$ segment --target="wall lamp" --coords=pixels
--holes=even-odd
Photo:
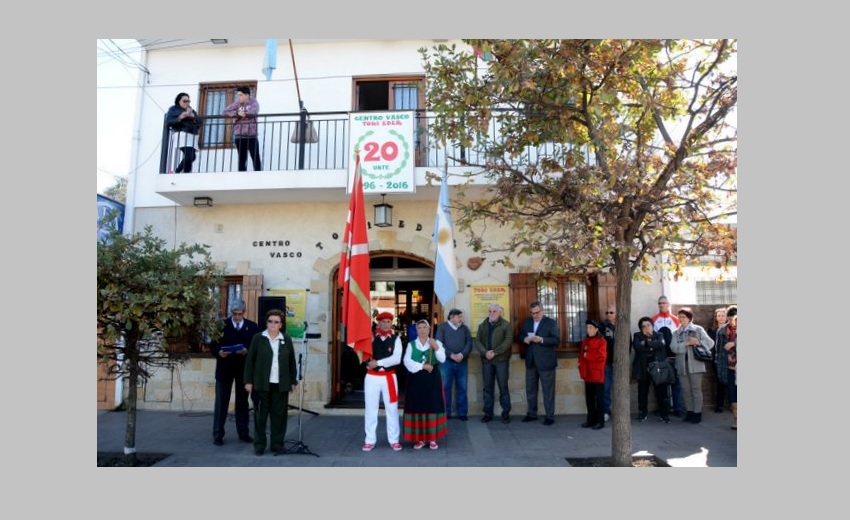
[[[392,227],[392,210],[393,206],[384,202],[384,198],[387,194],[381,194],[382,198],[382,203],[374,205],[374,225],[378,227]]]
[[[193,203],[195,207],[213,207],[213,199],[209,197],[194,197]]]

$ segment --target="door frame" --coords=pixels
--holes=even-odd
[[[343,349],[348,347],[343,342],[341,335],[341,318],[342,288],[338,281],[339,265],[332,273],[332,283],[331,292],[333,296],[331,302],[332,316],[330,335],[332,339],[330,348],[331,352],[330,361],[331,368],[330,373],[330,393],[328,406],[333,407],[341,398],[344,392],[341,379]],[[433,284],[433,276],[434,262],[420,256],[401,251],[376,251],[370,253],[370,260],[374,258],[395,258],[411,260],[421,263],[422,267],[408,269],[430,269],[430,277],[423,277],[420,281]],[[436,296],[432,294],[430,313],[433,332],[436,324],[440,323],[439,317],[443,315],[442,306]],[[383,275],[373,280],[370,268],[370,281],[383,281],[388,279]]]

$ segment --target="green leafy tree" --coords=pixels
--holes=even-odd
[[[115,178],[115,182],[104,191],[104,195],[120,203],[125,204],[126,202],[126,195],[128,180],[127,176],[119,176]]]
[[[171,369],[188,358],[186,351],[174,347],[179,344],[198,343],[206,336],[216,338],[219,333],[216,324],[218,306],[215,294],[222,275],[211,259],[207,246],[182,244],[174,249],[167,249],[163,239],[154,236],[149,225],[142,233],[125,236],[114,230],[107,239],[97,243],[97,291],[98,357],[108,368],[109,377],[122,377],[127,383],[127,424],[124,443],[127,465],[135,464],[135,436],[138,385],[147,380],[159,368]]]
[[[633,279],[649,279],[653,260],[659,260],[677,276],[685,265],[710,263],[721,268],[735,261],[737,245],[736,228],[728,225],[737,212],[737,132],[734,121],[737,102],[736,40],[463,40],[473,49],[442,45],[420,50],[426,68],[428,109],[437,114],[429,129],[435,144],[452,143],[450,150],[461,149],[469,178],[454,204],[459,230],[466,233],[474,250],[495,253],[498,261],[511,268],[516,254],[540,258],[549,273],[610,271],[616,275],[617,318],[613,404],[612,459],[617,466],[631,466],[631,436],[629,416],[629,377],[630,311]],[[492,236],[492,228],[510,229],[504,241]],[[485,182],[474,183],[476,176],[484,176]]]

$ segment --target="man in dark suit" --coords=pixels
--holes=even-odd
[[[538,381],[543,393],[543,402],[546,414],[543,424],[548,426],[554,424],[555,394],[555,381],[557,362],[555,349],[560,343],[557,320],[544,316],[540,301],[535,301],[530,304],[531,316],[524,321],[517,340],[527,345],[526,361],[526,379],[527,413],[521,422],[531,422],[537,420],[538,401]]]
[[[239,299],[231,305],[231,316],[223,321],[223,334],[219,340],[211,343],[210,352],[216,358],[213,443],[218,446],[223,445],[224,427],[228,412],[232,388],[235,382],[235,415],[237,435],[244,442],[253,442],[249,429],[249,415],[248,394],[243,383],[245,359],[253,336],[260,331],[257,323],[244,318],[245,302]],[[256,410],[256,400],[254,400],[254,409]]]

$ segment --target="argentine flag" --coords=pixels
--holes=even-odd
[[[276,69],[277,51],[277,39],[267,39],[266,44],[266,51],[262,71],[265,76],[267,81],[270,81],[272,77],[272,72]]]
[[[445,305],[456,296],[458,283],[457,279],[452,220],[448,204],[447,169],[443,176],[437,209],[434,236],[437,250],[435,263],[434,290],[441,303]]]

